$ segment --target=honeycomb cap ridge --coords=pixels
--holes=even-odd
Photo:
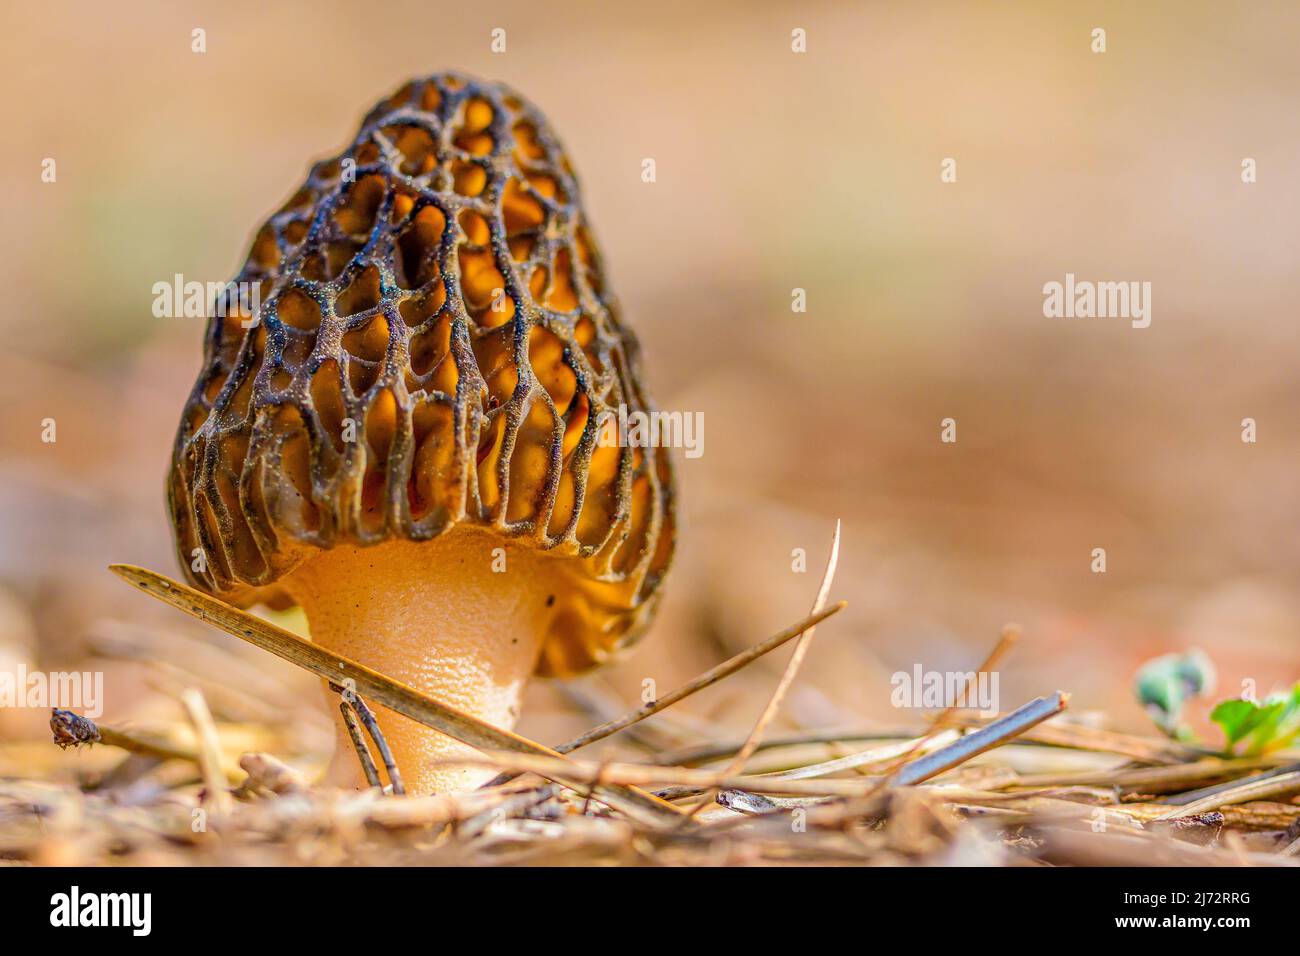
[[[442,72],[407,83],[368,112],[354,141],[338,156],[315,164],[302,188],[258,230],[247,261],[208,319],[202,368],[182,414],[166,485],[177,552],[190,582],[235,604],[287,602],[282,579],[315,553],[345,543],[365,546],[396,538],[427,540],[459,526],[484,529],[564,561],[570,607],[543,649],[539,674],[568,674],[596,665],[640,635],[651,614],[675,547],[674,478],[668,452],[610,441],[612,415],[654,410],[641,385],[639,347],[608,287],[572,167],[542,113],[506,86]],[[240,290],[255,289],[260,306],[254,314]]]

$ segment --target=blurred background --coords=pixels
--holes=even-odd
[[[1199,646],[1218,664],[1220,697],[1253,680],[1261,694],[1300,678],[1300,451],[1299,300],[1300,130],[1293,118],[1300,85],[1300,10],[1285,4],[1088,4],[660,3],[633,9],[602,3],[246,3],[11,5],[0,40],[4,117],[0,404],[0,665],[106,672],[105,724],[145,729],[175,720],[177,689],[199,682],[225,728],[249,727],[245,749],[267,745],[255,728],[279,721],[294,729],[272,745],[313,761],[331,741],[313,680],[133,592],[104,569],[118,560],[178,575],[163,505],[163,478],[179,413],[198,368],[203,320],[152,317],[153,282],[233,277],[259,223],[297,189],[311,162],[342,148],[371,104],[412,76],[450,67],[515,85],[550,116],[576,166],[614,285],[642,342],[651,391],[661,408],[704,413],[704,457],[678,461],[683,532],[655,630],[627,659],[574,687],[533,686],[521,731],[551,744],[638,700],[646,677],[663,691],[806,614],[837,517],[845,529],[835,596],[851,605],[820,631],[782,719],[785,728],[915,723],[921,716],[889,706],[895,670],[972,670],[1011,620],[1025,633],[1000,673],[1003,708],[1061,687],[1117,729],[1150,730],[1129,689],[1134,668],[1156,654]],[[784,650],[663,717],[660,731],[680,743],[744,735],[789,654]],[[1070,272],[1082,279],[1152,282],[1152,326],[1140,331],[1121,319],[1045,319],[1042,286]],[[59,773],[81,773],[96,757],[49,747],[46,711],[0,709],[0,774],[28,771],[37,752]],[[958,443],[940,443],[940,421],[956,419]],[[1257,419],[1258,443],[1240,441],[1244,417]],[[1092,28],[1106,29],[1106,53],[1090,51]],[[1258,183],[1241,182],[1245,157],[1257,161]],[[495,27],[506,29],[506,53],[489,51]],[[956,159],[957,182],[940,182],[944,158]],[[1107,549],[1107,573],[1091,573],[1096,547]],[[642,159],[656,160],[657,182],[641,182]],[[41,182],[44,158],[57,160],[57,182]],[[791,52],[793,29],[806,30],[807,53]],[[206,30],[206,53],[190,52],[194,28]],[[794,548],[807,550],[807,573],[792,572]],[[807,312],[791,311],[792,289],[806,290]],[[57,442],[41,441],[45,418],[57,421]]]

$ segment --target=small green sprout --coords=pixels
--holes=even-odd
[[[1197,649],[1184,654],[1169,654],[1153,659],[1139,669],[1135,679],[1135,690],[1139,701],[1159,728],[1171,738],[1182,741],[1190,741],[1195,738],[1190,729],[1180,722],[1184,706],[1191,699],[1212,691],[1215,683],[1215,670],[1208,656]]]

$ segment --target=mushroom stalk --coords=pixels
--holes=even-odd
[[[393,540],[371,547],[338,546],[318,554],[292,573],[286,584],[304,610],[313,641],[499,727],[514,728],[527,679],[534,670],[548,619],[546,575],[534,573],[535,555],[505,547],[499,540],[469,529],[454,529],[426,542]],[[412,795],[472,788],[493,777],[494,770],[447,762],[476,754],[474,749],[382,707],[376,707],[376,718]],[[325,781],[339,786],[366,787],[343,720],[336,714],[337,746]]]

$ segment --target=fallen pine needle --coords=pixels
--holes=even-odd
[[[807,765],[787,770],[768,773],[762,775],[775,779],[803,779],[827,775],[850,769],[856,770],[869,768],[876,764],[891,763],[900,755],[915,753],[918,740],[904,740],[820,763]],[[948,731],[924,739],[925,748],[938,748],[954,743],[960,737],[956,731]]]
[[[727,767],[725,774],[729,775],[739,773],[758,747],[769,724],[774,719],[787,692],[798,673],[815,633],[815,627],[810,627],[800,636],[782,675],[744,743]],[[813,614],[820,612],[824,606],[833,582],[838,562],[842,522],[837,518],[827,563],[812,609]],[[715,800],[717,792],[714,788],[687,813],[692,818],[704,807]]]
[[[1283,796],[1287,796],[1300,792],[1300,770],[1286,773],[1237,785],[1188,804],[1176,807],[1160,815],[1157,820],[1170,820],[1184,816],[1191,816],[1230,805]]]
[[[1187,805],[1236,787],[1271,779],[1293,771],[1300,771],[1300,764],[1290,763],[1283,766],[1257,774],[1231,781],[1179,794],[1173,797],[1166,798],[1163,802],[1167,805]]]
[[[1010,786],[1031,788],[1086,786],[1111,786],[1123,791],[1138,791],[1148,793],[1178,792],[1190,785],[1216,779],[1230,778],[1237,773],[1256,770],[1269,765],[1269,758],[1252,758],[1231,759],[1209,758],[1187,764],[1137,768],[1129,770],[1097,770],[1031,774],[1024,776]]]
[[[1169,739],[1152,740],[1076,724],[1058,723],[1045,723],[1026,734],[1024,738],[1027,742],[1127,756],[1135,760],[1152,764],[1172,764],[1192,760],[1209,753]],[[961,726],[978,727],[984,725],[984,721],[957,720]]]
[[[801,779],[771,775],[737,774],[729,768],[720,772],[637,764],[571,761],[575,771],[584,782],[618,782],[631,785],[671,784],[699,788],[711,792],[724,788],[759,793],[856,797],[870,795],[886,777]],[[894,775],[893,782],[901,786],[919,784],[1013,738],[1024,729],[1052,716],[1064,708],[1068,695],[1059,692],[1051,697],[1038,698],[982,731],[966,735],[952,744],[907,765]],[[483,764],[551,776],[555,771],[554,758],[502,753],[484,753]],[[480,763],[474,759],[457,758],[458,762]]]
[[[510,751],[559,758],[559,754],[519,735],[502,730],[345,657],[333,653],[275,625],[153,571],[130,565],[114,564],[110,570],[149,595],[332,682],[353,689],[355,693],[477,749]],[[595,798],[650,825],[664,826],[681,822],[681,811],[650,795],[624,787],[600,785],[593,788]],[[561,783],[567,782],[562,774],[552,778]]]
[[[704,770],[612,762],[604,763],[573,761],[567,765],[574,768],[574,778],[589,783],[599,781],[646,787],[657,783],[681,785],[705,791],[718,788],[738,789],[766,793],[788,793],[812,795],[864,796],[873,778],[842,779],[782,780],[759,775],[727,774]],[[555,758],[503,752],[494,754],[485,752],[481,757],[456,758],[456,763],[497,767],[549,776],[556,772]]]
[[[658,699],[610,720],[555,748],[557,753],[567,754],[629,727],[661,711],[710,686],[809,630],[846,607],[848,602],[841,601],[825,609],[817,611],[796,624],[765,640],[737,654]],[[487,783],[484,788],[501,785],[515,779],[517,774],[501,774]]]

